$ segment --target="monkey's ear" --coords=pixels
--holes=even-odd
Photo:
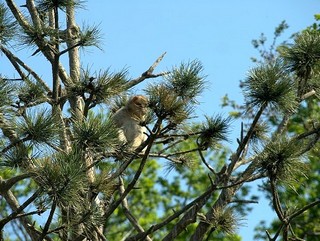
[[[139,96],[135,96],[131,98],[131,101],[135,103],[139,98]]]

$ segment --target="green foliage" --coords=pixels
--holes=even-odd
[[[149,96],[149,106],[154,112],[157,117],[163,119],[167,119],[175,124],[179,124],[188,118],[191,111],[190,105],[184,101],[182,97],[178,96],[174,90],[168,88],[164,85],[154,85],[148,87],[147,92]]]
[[[75,121],[72,126],[73,126],[73,130],[74,140],[75,144],[85,150],[90,151],[106,151],[111,149],[115,147],[119,143],[118,138],[118,131],[114,124],[110,118],[106,118],[106,116],[101,113],[99,114],[94,114],[93,112],[89,112],[88,118],[84,121],[80,122]]]
[[[19,101],[24,103],[25,105],[34,104],[33,102],[38,101],[45,101],[46,96],[44,88],[42,86],[31,81],[27,81],[20,85],[19,87],[18,92]]]
[[[14,87],[5,80],[2,78],[0,78],[0,108],[1,112],[3,107],[4,108],[9,105],[13,102],[13,95]]]
[[[94,78],[88,69],[81,71],[81,78],[79,82],[75,82],[75,84],[70,88],[74,95],[79,95],[83,97],[90,105],[89,107],[91,108],[98,104],[104,103],[109,101],[111,97],[121,94],[125,90],[124,86],[127,82],[127,70],[123,70],[119,72],[112,73],[109,69],[99,72]]]
[[[214,147],[218,142],[223,141],[227,141],[227,135],[229,131],[230,122],[231,118],[227,118],[223,119],[222,116],[217,115],[216,117],[210,117],[206,116],[206,122],[202,125],[201,129],[201,133],[199,137],[197,142],[198,142],[199,147],[205,148],[205,149],[209,147]]]
[[[73,6],[78,7],[82,5],[83,3],[83,1],[77,0],[36,0],[37,6],[38,7],[40,11],[46,12],[52,9],[57,8],[64,10],[69,6]]]
[[[0,44],[4,44],[5,45],[11,40],[15,37],[17,27],[17,23],[14,20],[12,16],[13,15],[10,15],[8,10],[4,4],[2,3],[0,3]]]
[[[255,68],[250,71],[247,78],[243,83],[243,89],[246,102],[249,107],[258,107],[266,105],[269,105],[277,109],[285,111],[292,111],[296,107],[295,96],[295,91],[294,84],[285,71],[281,62],[277,61],[275,63],[267,64],[260,66]]]
[[[23,163],[30,162],[30,161],[32,157],[32,146],[22,145],[16,145],[4,153],[2,159],[0,163],[0,166],[14,167],[16,168],[22,165]]]
[[[60,206],[65,207],[78,206],[83,204],[84,200],[79,197],[79,193],[83,192],[88,188],[85,167],[81,161],[83,157],[80,151],[75,148],[69,153],[58,153],[50,157],[41,158],[34,160],[30,172],[35,174],[35,180],[41,188],[44,194],[48,196],[49,200],[47,201],[56,201]]]
[[[305,147],[301,142],[297,142],[287,139],[283,137],[270,143],[265,147],[263,152],[257,153],[258,157],[259,164],[262,172],[266,171],[269,177],[273,180],[278,180],[283,183],[292,184],[298,181],[301,176],[305,177],[308,172],[308,167],[306,163],[301,159],[301,152],[302,154]]]
[[[179,67],[176,68],[165,77],[165,81],[161,84],[148,86],[146,91],[149,96],[149,105],[157,117],[163,120],[166,119],[170,121],[173,125],[180,124],[186,119],[190,118],[190,114],[196,101],[196,97],[203,91],[205,82],[202,73],[202,64],[198,61],[192,61],[186,64],[182,63]]]
[[[100,49],[102,37],[100,30],[98,26],[84,26],[82,30],[80,31],[79,42],[79,43],[81,47],[92,46],[96,47]]]
[[[155,240],[187,240],[191,237],[198,240],[241,240],[234,232],[239,225],[239,215],[246,215],[251,209],[247,204],[257,201],[257,196],[250,196],[250,187],[245,183],[261,179],[266,181],[265,187],[280,220],[280,230],[285,238],[290,227],[303,236],[299,227],[308,217],[313,218],[312,214],[296,216],[292,220],[290,215],[308,210],[308,206],[301,207],[281,200],[288,197],[287,186],[306,197],[313,199],[318,198],[318,193],[304,191],[300,184],[306,180],[308,162],[314,169],[319,158],[319,102],[316,98],[319,87],[318,48],[320,43],[317,28],[301,32],[294,40],[294,44],[275,49],[275,41],[288,26],[283,21],[275,30],[271,51],[261,51],[263,61],[256,61],[259,65],[252,69],[242,85],[247,105],[240,105],[225,97],[223,105],[232,105],[236,110],[232,117],[242,117],[252,124],[242,124],[236,148],[232,153],[222,142],[227,140],[231,119],[218,115],[211,117],[206,116],[202,123],[190,123],[199,96],[205,88],[205,77],[202,64],[196,60],[181,64],[169,73],[153,74],[154,69],[162,59],[162,54],[151,67],[139,77],[129,81],[127,71],[112,72],[108,69],[95,72],[80,69],[79,47],[94,46],[99,47],[101,37],[98,26],[78,28],[74,16],[74,7],[78,7],[81,1],[30,0],[24,13],[11,12],[19,24],[23,26],[20,30],[21,42],[37,49],[36,53],[46,57],[52,82],[48,84],[9,50],[1,49],[10,60],[23,82],[16,84],[0,79],[1,170],[0,193],[7,202],[0,202],[3,211],[0,221],[0,229],[7,228],[9,223],[19,230],[24,230],[27,237],[33,240],[47,239],[66,240],[118,240],[122,239],[139,240],[151,238]],[[126,95],[130,89],[148,78],[162,77],[162,80],[147,87],[145,92],[149,101],[149,112],[145,121],[147,140],[137,150],[128,150],[121,147],[118,130],[112,121],[112,113],[127,101]],[[267,38],[263,35],[253,43],[258,50],[267,43]],[[308,184],[318,191],[318,177],[313,178]],[[39,220],[33,216],[46,210],[50,213]],[[0,39],[2,44],[9,40],[10,33]],[[4,13],[0,8],[1,32]],[[133,130],[137,127],[136,120],[130,120]],[[307,206],[307,201],[301,197],[300,202]],[[296,234],[291,232],[290,238],[297,238]],[[312,157],[306,158],[307,153],[312,153]],[[29,22],[19,21],[21,17]],[[6,236],[0,233],[0,239]]]
[[[17,127],[22,138],[29,141],[33,142],[35,144],[40,144],[57,145],[57,135],[59,132],[59,125],[55,116],[51,114],[48,110],[44,110],[36,112],[30,110],[25,114],[23,119],[17,123]]]
[[[317,71],[319,67],[320,53],[320,36],[319,31],[309,30],[307,29],[299,34],[295,37],[295,41],[293,44],[286,46],[282,46],[280,49],[280,54],[283,58],[288,69],[295,72],[299,78],[308,79]]]
[[[195,101],[195,98],[203,91],[205,83],[204,81],[205,77],[202,73],[203,69],[201,62],[195,60],[187,63],[183,63],[178,67],[173,69],[169,74],[165,76],[167,83],[167,87],[175,92],[179,96],[187,100]]]
[[[275,219],[269,227],[263,221],[256,229],[255,239],[260,240],[319,240],[317,233],[319,231],[318,226],[319,208],[315,207],[304,210],[303,214],[291,220],[289,233],[282,229],[284,224],[281,220],[281,214],[285,217],[301,210],[309,204],[318,201],[319,191],[319,137],[316,133],[319,129],[318,121],[319,117],[319,67],[318,50],[320,33],[317,23],[295,35],[292,45],[285,43],[277,48],[264,46],[265,42],[254,41],[259,49],[263,61],[259,62],[264,65],[270,64],[275,65],[279,59],[283,62],[282,68],[285,74],[291,79],[292,85],[290,89],[294,101],[294,112],[290,112],[280,115],[277,109],[267,112],[262,122],[263,126],[262,131],[264,142],[254,146],[256,164],[262,173],[269,177],[274,186],[267,182],[263,184],[261,189],[269,200],[274,200],[270,203],[277,212],[279,219]],[[235,114],[243,112],[246,108],[225,97],[223,105],[232,107]],[[249,119],[254,116],[254,112],[246,112],[242,118]],[[276,28],[275,39],[279,36]],[[270,129],[269,133],[263,130]],[[270,48],[270,52],[264,50]],[[255,128],[260,129],[259,124]],[[264,231],[268,229],[268,235]],[[273,128],[276,132],[272,133]]]
[[[270,46],[267,47],[266,44],[268,39],[267,38],[262,32],[259,38],[260,39],[253,39],[251,43],[252,43],[253,47],[258,50],[262,60],[260,60],[254,57],[251,57],[251,60],[255,63],[260,63],[258,64],[265,63],[270,63],[274,62],[277,55],[276,50],[277,52],[277,41],[284,32],[285,30],[289,28],[289,27],[285,20],[284,20],[275,28],[273,40]],[[280,45],[286,45],[286,41],[285,41]]]
[[[215,229],[218,229],[225,233],[230,235],[235,233],[236,230],[239,226],[239,221],[238,217],[234,214],[234,210],[233,209],[229,207],[230,208],[222,209],[217,208],[213,213],[213,218],[211,222],[210,220],[210,224],[214,227],[211,228]]]

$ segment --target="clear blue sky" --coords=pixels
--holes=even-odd
[[[284,19],[290,27],[281,40],[286,40],[292,33],[300,31],[314,22],[313,15],[320,12],[320,0],[230,0],[226,1],[202,0],[195,1],[187,0],[144,0],[130,1],[119,0],[99,1],[89,0],[86,4],[86,9],[78,11],[81,23],[90,24],[94,23],[99,24],[103,35],[103,52],[93,48],[83,52],[82,59],[84,66],[88,65],[93,70],[105,69],[109,67],[113,70],[119,70],[127,67],[131,77],[137,77],[149,67],[157,57],[166,51],[167,54],[155,72],[164,71],[184,61],[198,59],[203,63],[209,86],[199,100],[201,104],[197,112],[199,116],[205,114],[209,115],[227,112],[219,106],[221,97],[226,94],[242,103],[242,97],[239,87],[239,80],[244,79],[248,70],[254,66],[249,58],[258,55],[251,45],[251,40],[259,37],[260,33],[265,33],[271,43],[275,27]],[[245,226],[241,227],[240,233],[245,241],[253,239],[253,230],[259,220],[272,218],[269,214],[269,209],[266,199],[262,201],[247,218]],[[42,76],[47,76],[50,69],[46,70],[36,57],[30,57],[33,51],[29,50],[23,59],[40,72]],[[0,55],[0,73],[13,78],[11,70],[4,57]],[[16,2],[24,4],[25,0]],[[233,130],[239,130],[236,125]],[[148,83],[156,80],[147,80]],[[136,89],[138,94],[141,89]]]

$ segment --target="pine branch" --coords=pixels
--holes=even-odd
[[[53,200],[53,201],[49,215],[44,227],[41,235],[39,239],[40,240],[41,240],[46,236],[50,226],[53,219],[54,214],[56,210],[57,204],[55,200]]]
[[[152,133],[148,138],[146,142],[148,143],[143,157],[140,163],[139,167],[134,176],[132,180],[128,185],[124,192],[120,197],[120,198],[112,203],[106,212],[105,216],[108,218],[121,203],[123,200],[134,187],[140,176],[145,165],[152,146],[153,142],[156,138],[156,135],[158,134],[154,134]],[[139,149],[142,147],[140,146],[141,147],[137,149]]]
[[[4,46],[0,45],[0,49],[5,53],[7,57],[11,62],[12,63],[17,63],[24,68],[27,72],[31,74],[39,84],[45,88],[47,92],[50,92],[51,90],[44,80],[41,79],[36,72],[35,72],[27,65],[20,59],[7,49]],[[26,81],[28,79],[24,76],[26,75],[19,75],[23,78],[22,79]],[[19,73],[20,73],[17,68],[16,68]]]
[[[2,155],[3,154],[12,148],[27,141],[31,140],[31,138],[29,135],[24,138],[15,140],[16,141],[12,142],[7,146],[1,150]]]
[[[34,3],[34,0],[27,0],[26,2],[26,6],[29,12],[33,23],[36,27],[37,28],[41,28],[41,22],[38,11]]]
[[[9,222],[14,219],[21,213],[22,213],[25,208],[32,203],[35,199],[39,197],[40,191],[40,189],[38,189],[34,194],[25,201],[22,205],[18,206],[15,205],[15,208],[13,208],[14,212],[13,212],[8,216],[0,221],[0,230],[2,230],[5,225]],[[2,192],[2,194],[8,203],[14,203],[16,200],[13,199],[13,194],[9,190],[5,192]]]
[[[6,0],[6,2],[12,13],[16,19],[23,28],[23,29],[28,31],[32,31],[32,27],[29,24],[27,20],[18,8],[14,2],[15,1],[10,0]]]
[[[12,53],[4,47],[5,46],[0,45],[0,48],[3,53],[4,53],[16,70],[21,77],[24,81],[28,81],[28,78],[27,77],[21,69],[17,62],[17,61],[14,57]]]
[[[285,218],[284,213],[282,209],[280,199],[278,193],[276,189],[275,181],[273,177],[271,177],[270,181],[271,187],[271,191],[273,199],[273,206],[279,219],[283,222],[285,222]]]
[[[257,113],[254,118],[252,123],[247,133],[243,139],[239,144],[238,149],[237,147],[236,153],[233,154],[231,158],[231,163],[229,164],[227,173],[230,175],[234,169],[235,166],[239,159],[241,154],[245,149],[250,140],[250,139],[259,120],[263,112],[267,106],[267,103],[265,103],[261,105]]]
[[[315,201],[314,201],[311,203],[306,205],[292,214],[287,217],[288,222],[291,222],[293,219],[297,217],[304,212],[309,209],[311,209],[311,208],[320,204],[320,199],[319,199]]]
[[[9,139],[11,143],[18,141],[19,139],[16,132],[8,123],[5,119],[2,113],[0,113],[0,125],[4,136],[5,136]]]
[[[168,74],[168,72],[164,72],[157,74],[153,74],[153,72],[155,69],[159,64],[162,60],[166,53],[165,51],[160,57],[158,57],[156,61],[150,66],[148,70],[143,73],[139,78],[132,80],[127,84],[126,83],[125,89],[129,89],[145,80],[146,79],[150,78],[154,78]]]
[[[0,193],[8,191],[10,188],[18,182],[24,179],[29,178],[33,176],[33,174],[29,173],[24,173],[13,177],[6,180],[2,180],[1,176],[0,179]]]
[[[134,215],[130,212],[127,200],[127,198],[124,198],[122,202],[122,207],[125,215],[130,222],[136,230],[138,233],[145,232],[141,225],[137,222],[139,221],[133,216]],[[123,181],[122,177],[119,177],[120,186],[119,187],[119,191],[120,195],[123,195],[125,190]],[[147,236],[146,239],[148,241],[152,241],[152,239],[151,238]]]
[[[183,231],[188,224],[189,219],[194,220],[194,217],[210,197],[212,193],[216,190],[215,186],[211,186],[209,189],[178,211],[175,211],[174,214],[168,217],[164,220],[156,225],[152,225],[146,232],[135,235],[128,238],[124,241],[136,241],[141,240],[144,236],[152,233],[158,230],[172,222],[173,220],[177,218],[182,214],[186,212],[186,213],[175,226],[171,232],[170,231],[171,236],[176,233],[177,236],[179,234],[175,232],[179,230],[179,232]],[[163,241],[165,240],[164,238]]]
[[[204,157],[200,148],[198,148],[198,152],[202,161],[209,170],[215,175],[216,175],[216,173],[214,169],[206,162],[205,157]]]

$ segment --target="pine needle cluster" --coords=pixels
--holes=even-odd
[[[181,97],[177,95],[177,93],[163,85],[158,85],[150,86],[147,90],[149,97],[149,106],[154,112],[157,117],[163,120],[167,119],[176,124],[179,124],[189,117],[189,115],[191,112],[191,108],[190,104],[185,102]]]
[[[13,90],[14,92],[14,86],[13,86],[7,81],[0,77],[0,111],[3,107],[4,108],[11,105],[13,101],[14,95]]]
[[[5,7],[4,3],[0,3],[0,44],[4,44],[5,45],[16,36],[17,23],[13,20],[13,18],[9,13],[8,9]]]
[[[231,119],[230,117],[226,118],[221,117],[223,116],[218,115],[214,117],[210,117],[206,116],[206,122],[203,123],[200,131],[201,133],[198,138],[197,142],[200,148],[206,149],[209,147],[214,147],[218,142],[222,141],[226,141],[228,140],[227,135],[229,132],[229,128]]]
[[[296,36],[295,40],[293,44],[287,46],[283,46],[279,49],[281,57],[284,59],[286,66],[288,70],[296,73],[299,78],[308,79],[319,69],[320,65],[319,66],[320,54],[320,36],[317,30],[307,29]]]
[[[71,88],[70,86],[71,92],[75,95],[79,95],[83,97],[91,106],[95,106],[97,104],[108,102],[110,98],[120,94],[125,90],[125,84],[128,82],[127,77],[127,70],[123,70],[118,72],[112,72],[108,69],[102,72],[99,72],[96,77],[93,77],[89,70],[87,69],[81,72],[80,81],[75,83]]]
[[[26,105],[31,104],[34,102],[44,101],[46,97],[46,94],[44,88],[40,85],[33,82],[29,80],[28,80],[19,86],[18,93],[19,101],[24,103]]]
[[[82,159],[82,154],[74,148],[70,153],[62,153],[62,152],[55,154],[51,157],[40,158],[33,161],[33,165],[30,172],[35,174],[35,180],[41,188],[44,194],[48,196],[48,202],[55,201],[60,207],[79,206],[83,201],[80,194],[85,192],[88,188],[88,183],[85,168]]]
[[[181,63],[181,65],[173,69],[169,74],[165,76],[166,84],[168,88],[173,90],[177,95],[187,100],[195,101],[197,96],[202,93],[205,87],[205,78],[207,77],[202,74],[203,70],[203,67],[200,61],[195,60],[185,63]]]
[[[24,118],[17,122],[17,129],[20,133],[20,136],[26,140],[30,141],[35,144],[40,144],[57,145],[57,135],[60,129],[59,124],[56,117],[46,110],[44,110],[37,112],[30,110],[25,113]]]
[[[305,147],[300,142],[298,143],[284,137],[269,143],[268,143],[263,152],[258,154],[258,161],[260,168],[260,172],[266,172],[270,179],[279,181],[287,184],[291,184],[295,183],[298,179],[298,177],[305,176],[307,175],[308,167],[307,163],[303,161],[303,157],[301,155]]]
[[[89,112],[87,119],[81,122],[77,121],[73,122],[73,133],[74,143],[78,146],[84,149],[94,151],[104,151],[109,150],[119,144],[118,137],[118,131],[111,119],[107,117],[102,114],[94,114],[93,112]]]
[[[273,63],[267,63],[252,69],[249,73],[247,78],[243,83],[243,87],[245,99],[248,106],[252,108],[253,107],[270,106],[276,109],[286,111],[292,111],[296,108],[295,84],[291,79],[288,74],[284,69],[283,63],[280,61],[276,61]]]
[[[231,235],[235,233],[237,228],[239,227],[239,221],[238,217],[234,214],[234,209],[231,207],[224,208],[218,207],[213,210],[213,217],[209,223],[211,224],[212,228],[212,229],[221,231],[229,235]]]
[[[58,8],[62,10],[65,10],[66,7],[71,6],[77,7],[81,7],[84,1],[78,0],[36,0],[37,6],[38,7],[40,11],[46,12],[51,9]]]
[[[163,83],[149,86],[146,91],[149,96],[149,106],[154,111],[155,115],[161,119],[169,119],[172,123],[179,124],[189,118],[191,112],[196,101],[196,97],[204,90],[205,78],[202,74],[202,64],[198,61],[192,61],[185,64],[183,63],[178,67],[172,70],[165,78]]]

